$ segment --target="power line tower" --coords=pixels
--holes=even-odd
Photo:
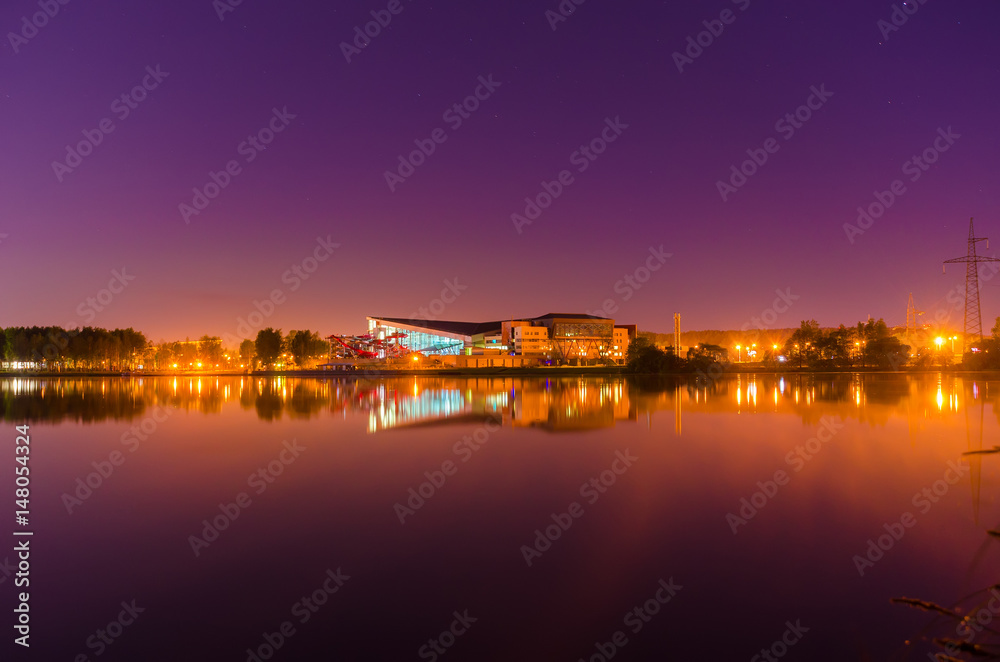
[[[918,311],[915,306],[912,293],[910,293],[907,307],[906,322],[906,334],[907,342],[910,343],[912,348],[912,341],[917,329],[917,317],[924,314],[924,311]]]
[[[982,340],[982,328],[978,276],[978,264],[986,262],[1000,262],[1000,258],[980,256],[976,252],[976,242],[985,241],[987,249],[989,248],[988,237],[975,237],[972,217],[970,220],[967,255],[962,257],[944,261],[943,268],[943,273],[948,263],[963,263],[967,264],[966,281],[966,293],[964,325],[963,354],[968,341]]]

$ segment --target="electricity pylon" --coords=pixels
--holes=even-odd
[[[962,257],[944,261],[943,268],[943,273],[948,263],[963,263],[967,264],[966,281],[966,293],[964,325],[963,354],[969,341],[982,340],[982,328],[978,276],[978,264],[986,262],[1000,262],[1000,258],[981,256],[976,254],[976,242],[985,241],[987,249],[989,248],[988,237],[975,237],[972,217],[970,220],[967,255]]]

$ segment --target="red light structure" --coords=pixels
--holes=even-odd
[[[335,355],[334,347],[339,346],[342,354],[347,358],[375,359],[380,358],[396,358],[408,355],[412,352],[399,343],[400,339],[407,337],[406,333],[394,333],[378,339],[371,334],[348,336],[331,335],[326,338],[331,341],[331,353]]]

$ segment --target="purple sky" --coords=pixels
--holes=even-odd
[[[926,2],[886,39],[878,21],[891,21],[892,3],[730,1],[617,3],[589,0],[553,30],[545,12],[558,2],[467,3],[402,0],[390,24],[348,63],[340,44],[391,2],[246,0],[220,19],[210,0],[69,2],[29,39],[13,38],[39,9],[37,1],[13,0],[0,7],[3,130],[0,140],[0,267],[5,286],[0,326],[39,324],[136,326],[155,340],[228,333],[276,288],[286,297],[264,324],[332,333],[360,331],[365,315],[408,316],[438,299],[448,279],[468,288],[431,309],[442,319],[475,320],[594,310],[611,298],[617,320],[648,330],[670,331],[673,312],[682,312],[684,328],[738,328],[773,305],[777,288],[799,297],[772,326],[795,326],[805,317],[827,326],[874,316],[902,325],[909,292],[931,314],[965,275],[959,267],[942,276],[940,261],[964,254],[969,216],[976,216],[978,234],[1000,238],[998,85],[1000,5],[992,1]],[[887,212],[851,243],[843,227],[898,178],[906,188]],[[517,231],[511,217],[565,169],[574,180],[534,222]],[[187,225],[179,208],[233,159],[240,168],[227,187]],[[779,149],[724,202],[716,184],[772,137]],[[444,142],[392,192],[384,174],[437,129]],[[673,57],[725,10],[733,22],[680,73]],[[296,291],[282,273],[312,255],[319,236],[341,245]],[[570,155],[600,135],[608,117],[629,126],[581,173]],[[959,136],[915,182],[903,167],[950,127]],[[107,117],[114,128],[70,173],[52,168]],[[480,75],[500,83],[458,127],[442,113],[476,92]],[[813,85],[833,93],[792,135],[775,123],[809,100]],[[660,246],[672,256],[629,299],[623,282]],[[262,153],[239,145],[269,124],[275,108],[295,115]],[[117,102],[157,67],[167,74],[132,110]],[[100,311],[88,303],[123,269],[135,278]],[[983,316],[987,332],[1000,309],[995,281],[984,285]]]

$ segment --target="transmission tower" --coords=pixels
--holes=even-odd
[[[972,217],[970,219],[967,255],[962,257],[944,261],[943,270],[948,263],[963,263],[967,264],[966,281],[966,294],[964,324],[964,335],[963,350],[965,349],[964,344],[970,341],[982,340],[982,328],[978,276],[978,264],[986,262],[1000,262],[1000,258],[976,255],[976,242],[985,241],[987,249],[989,248],[988,238],[975,237]]]
[[[918,311],[915,306],[912,293],[910,293],[907,307],[906,322],[906,333],[907,341],[912,345],[912,341],[917,329],[917,317],[924,314],[924,311]]]

